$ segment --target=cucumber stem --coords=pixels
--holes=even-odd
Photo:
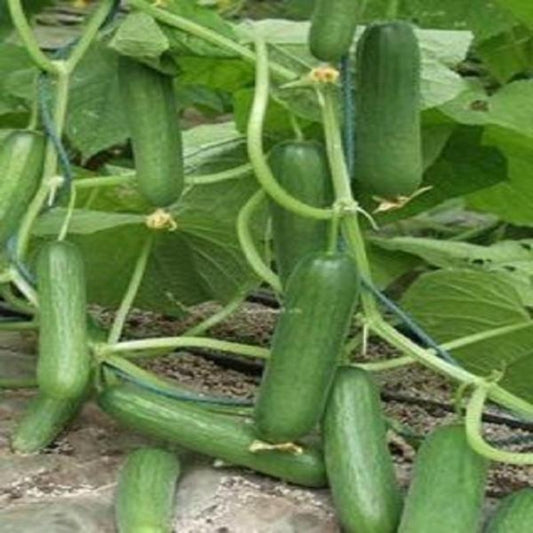
[[[58,241],[64,241],[68,233],[69,226],[75,209],[76,203],[76,190],[73,186],[70,191],[70,195],[64,220],[57,238]]]
[[[18,271],[14,266],[11,270],[11,274],[12,282],[28,301],[32,305],[35,307],[38,307],[38,298],[37,294],[35,290]]]
[[[167,337],[127,341],[107,345],[103,352],[116,353],[124,353],[140,351],[154,350],[158,351],[163,348],[170,350],[180,348],[202,348],[232,353],[254,358],[265,359],[269,358],[270,354],[269,350],[263,347],[247,345],[245,344],[200,337]],[[131,354],[128,358],[134,359],[140,355]],[[142,353],[139,357],[146,357],[146,353]]]
[[[118,342],[122,333],[126,319],[137,294],[145,272],[149,256],[152,249],[154,238],[154,234],[150,233],[147,237],[136,262],[128,287],[117,312],[108,337],[108,343],[111,344]]]
[[[483,410],[491,389],[495,386],[493,383],[484,380],[478,384],[467,405],[466,420],[466,432],[468,441],[471,447],[479,454],[495,461],[512,464],[521,465],[529,465],[533,464],[533,453],[524,453],[507,451],[496,448],[491,445],[483,438],[482,431],[482,420]]]
[[[389,360],[370,362],[360,362],[362,363],[355,362],[350,364],[350,366],[354,366],[372,372],[378,372],[391,370],[395,369],[416,363],[418,361],[410,355],[407,355],[394,358]]]
[[[281,283],[279,278],[269,267],[263,260],[255,246],[250,226],[252,216],[256,210],[266,198],[265,192],[261,189],[252,196],[240,210],[237,220],[237,232],[239,241],[243,252],[248,262],[252,269],[259,277],[270,285],[276,292],[281,293],[282,289]]]
[[[248,154],[258,180],[265,191],[275,201],[286,209],[304,217],[322,220],[330,219],[333,214],[332,209],[317,208],[302,202],[285,191],[276,180],[267,162],[263,148],[263,129],[266,112],[268,106],[270,85],[268,62],[268,53],[265,41],[260,37],[256,35],[256,52],[257,53],[255,91],[247,132],[247,138]]]

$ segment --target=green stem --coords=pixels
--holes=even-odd
[[[1,293],[3,298],[9,305],[12,308],[16,311],[19,311],[23,313],[33,315],[36,310],[34,306],[30,305],[27,301],[20,298],[13,293],[12,287],[10,284],[3,287]],[[11,269],[10,271],[10,279],[11,277]]]
[[[15,268],[11,269],[12,282],[27,300],[31,304],[35,307],[38,307],[38,300],[36,291],[33,288]]]
[[[352,338],[348,340],[346,344],[345,343],[344,352],[348,355],[350,355],[354,350],[358,349],[362,346],[363,342],[363,335],[362,331],[361,331]]]
[[[256,210],[266,198],[264,191],[260,189],[245,204],[240,211],[237,220],[237,232],[239,241],[243,252],[248,262],[252,269],[259,277],[270,285],[278,293],[282,292],[282,287],[279,278],[269,267],[264,261],[256,248],[250,228],[250,223],[252,216]]]
[[[111,176],[99,176],[88,178],[78,179],[73,182],[73,186],[78,190],[97,188],[103,188],[120,186],[125,185],[131,185],[135,183],[136,177],[135,173],[128,173],[123,175]]]
[[[505,451],[494,447],[485,441],[482,434],[482,420],[483,410],[491,389],[495,385],[487,382],[481,382],[476,388],[471,398],[468,403],[466,415],[466,431],[469,444],[479,454],[495,461],[519,465],[529,465],[533,464],[533,453],[524,453]]]
[[[196,337],[164,337],[160,338],[126,341],[108,345],[106,350],[112,353],[120,353],[152,350],[186,348],[201,348],[233,353],[249,357],[264,359],[269,358],[269,350],[261,347],[208,338]],[[135,358],[134,354],[129,358]]]
[[[229,316],[238,309],[246,296],[247,291],[240,291],[235,297],[218,311],[201,322],[183,332],[183,336],[191,337],[202,334],[214,326],[225,320]]]
[[[34,388],[38,386],[36,378],[4,378],[0,377],[0,389],[21,389]]]
[[[191,20],[163,10],[144,0],[129,0],[130,5],[150,15],[155,19],[168,25],[190,34],[236,54],[249,64],[254,64],[256,60],[256,55],[247,47],[242,45],[237,42],[222,35],[215,31],[196,23]],[[273,74],[282,80],[289,81],[297,78],[297,73],[281,65],[272,62],[269,67]]]
[[[300,201],[289,194],[280,186],[273,175],[266,159],[263,147],[263,128],[269,97],[269,83],[268,55],[266,45],[263,39],[257,36],[256,43],[257,59],[255,89],[254,98],[247,131],[247,142],[249,158],[253,166],[258,181],[268,194],[279,204],[288,210],[304,217],[325,220],[332,217],[332,209],[317,208]]]
[[[184,182],[188,185],[203,185],[217,183],[229,180],[238,179],[243,177],[252,173],[253,168],[250,162],[236,167],[216,173],[204,175],[192,176],[187,176]]]
[[[501,327],[466,336],[440,345],[441,348],[445,350],[450,351],[483,341],[499,336],[515,332],[532,327],[533,325],[533,320],[523,322]]]
[[[42,70],[56,75],[57,71],[55,62],[43,53],[34,35],[31,27],[25,15],[22,5],[21,0],[8,0],[8,6],[13,23],[26,49],[38,67]]]
[[[114,0],[101,0],[98,6],[91,17],[82,34],[79,40],[72,51],[67,61],[67,69],[69,73],[72,73],[89,48],[96,36],[100,28],[113,8],[114,4]]]
[[[335,213],[330,222],[330,230],[328,242],[328,253],[335,253],[338,249],[339,226],[340,224],[340,213]]]
[[[18,331],[35,330],[39,327],[37,321],[7,321],[5,322],[0,322],[0,331]]]
[[[67,208],[67,210],[58,238],[59,241],[63,241],[66,237],[68,233],[70,222],[74,213],[76,202],[76,190],[73,186],[70,192],[70,196]]]
[[[23,261],[26,255],[31,235],[31,230],[34,222],[39,215],[48,197],[51,190],[51,180],[56,176],[58,159],[57,151],[51,140],[48,140],[45,157],[43,176],[40,187],[32,200],[20,225],[17,246],[17,256],[20,261]],[[68,102],[69,80],[69,75],[63,62],[58,63],[56,97],[55,101],[54,120],[57,135],[61,136],[64,127]]]
[[[146,239],[139,255],[131,278],[128,287],[121,303],[115,317],[113,324],[109,333],[108,342],[110,345],[118,342],[122,333],[126,319],[137,294],[145,272],[147,263],[151,252],[154,238],[154,234],[150,233]]]
[[[302,129],[296,116],[294,113],[290,112],[289,115],[290,120],[292,129],[293,129],[295,137],[296,140],[300,142],[304,141],[305,139]]]
[[[350,365],[372,372],[378,372],[396,369],[405,366],[413,364],[417,362],[415,358],[409,355],[407,355],[384,361],[369,362],[367,363],[359,363],[355,362]]]
[[[386,17],[389,20],[395,20],[398,16],[398,15],[400,0],[389,0],[387,8]]]

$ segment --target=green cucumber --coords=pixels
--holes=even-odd
[[[254,413],[258,435],[264,440],[274,443],[292,442],[311,432],[321,417],[342,351],[357,299],[359,283],[355,263],[347,253],[321,253],[307,256],[300,261],[288,280],[283,308],[275,328],[271,349],[271,356],[267,363],[259,391]]]
[[[249,450],[256,438],[252,425],[246,421],[221,414],[216,414],[190,403],[170,400],[152,392],[145,391],[132,385],[122,385],[106,388],[98,398],[98,403],[103,410],[122,423],[137,431],[230,463],[247,467],[253,470],[297,484],[313,487],[325,487],[326,479],[323,461],[320,451],[312,447],[306,448],[300,455],[275,450],[263,451],[255,453]]]
[[[339,61],[343,55],[348,53],[354,40],[358,17],[358,8],[359,0],[316,0],[311,22],[309,37],[309,46],[312,54],[319,60],[335,63]]]
[[[329,207],[333,201],[333,194],[329,169],[325,151],[321,144],[311,141],[290,141],[275,145],[270,155],[270,164],[274,175],[279,184],[289,193],[301,201],[317,207]],[[329,226],[327,221],[304,218],[289,211],[270,199],[270,212],[272,221],[273,240],[277,269],[283,285],[298,262],[309,253],[325,251],[327,246]]]
[[[169,533],[173,531],[172,522],[175,501],[176,483],[180,473],[180,464],[175,455],[164,450],[155,448],[143,448],[130,453],[120,471],[115,500],[115,514],[118,533]]]
[[[463,425],[452,425],[439,428],[426,438],[419,450],[416,458],[412,483],[409,489],[398,533],[474,533],[479,529],[488,468],[488,461],[469,448]]]
[[[356,176],[357,186],[380,197],[390,199],[401,196],[409,196],[421,185],[423,171],[420,114],[420,54],[417,38],[410,23],[398,22],[375,23],[367,27],[357,45],[356,95],[357,99],[356,137],[358,158]]]
[[[513,493],[504,498],[499,505],[494,516],[490,521],[485,533],[530,533],[533,528],[533,488],[528,487]]]
[[[82,407],[84,398],[72,399],[58,399],[40,393],[30,401],[11,438],[11,447],[14,452],[25,454],[35,453],[50,445],[76,415]]]
[[[395,474],[393,461],[387,445],[386,430],[378,388],[369,374],[364,370],[352,367],[339,367],[328,402],[323,423],[324,451],[327,473],[336,509],[344,531],[356,533],[393,533],[397,531],[402,507],[402,496]]]
[[[37,261],[37,278],[39,302],[39,355],[37,367],[37,377],[39,388],[44,394],[58,399],[77,398],[83,394],[89,381],[91,366],[88,344],[86,307],[86,291],[83,259],[77,246],[68,242],[53,241],[45,244],[39,253]]]
[[[17,130],[9,133],[2,141],[0,145],[0,246],[4,246],[6,241],[17,229],[22,218],[26,211],[29,203],[38,189],[43,168],[46,139],[41,133],[25,130]]]
[[[119,60],[119,88],[124,101],[131,137],[138,186],[141,193],[155,207],[165,207],[178,200],[183,190],[184,182],[184,174],[182,140],[172,78],[134,60],[122,56]]]

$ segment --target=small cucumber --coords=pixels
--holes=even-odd
[[[143,448],[130,453],[120,471],[115,500],[115,512],[117,528],[119,533],[171,533],[175,501],[176,483],[180,473],[180,464],[175,455],[164,450],[155,448]]]
[[[325,151],[322,145],[313,141],[289,141],[274,146],[269,159],[272,171],[279,184],[289,193],[301,201],[317,207],[329,207],[333,201],[333,194],[330,174]],[[311,253],[325,251],[327,246],[329,225],[327,221],[305,218],[288,211],[272,200],[269,201],[272,220],[273,242],[278,273],[284,285],[297,263],[305,256]]]
[[[485,533],[530,533],[533,529],[533,488],[528,487],[513,493],[504,498],[499,505],[494,516],[489,523]]]
[[[393,462],[387,445],[386,428],[383,416],[378,388],[369,374],[364,370],[352,367],[341,367],[337,372],[327,406],[323,424],[325,462],[335,507],[344,531],[351,533],[396,533],[402,507],[402,497],[395,475]]]
[[[37,278],[39,302],[39,355],[37,367],[37,377],[39,388],[45,395],[58,399],[76,399],[84,393],[90,377],[91,363],[88,345],[85,276],[83,259],[77,246],[67,242],[54,241],[44,245],[40,251],[37,261]]]
[[[407,497],[398,533],[473,533],[479,531],[488,467],[488,461],[473,451],[468,444],[464,427],[460,425],[452,425],[439,428],[426,438],[419,450],[416,459],[413,478]]]
[[[418,41],[411,25],[405,22],[398,21],[372,24],[367,27],[357,45],[356,88],[357,104],[356,137],[358,158],[356,173],[356,183],[361,189],[387,199],[412,195],[421,184],[423,171],[420,114],[420,55]]]
[[[166,207],[179,199],[184,185],[184,174],[181,131],[173,86],[172,78],[134,60],[121,56],[119,60],[119,86],[124,102],[131,136],[138,186],[142,195],[155,207]]]
[[[259,391],[254,413],[254,418],[259,436],[268,442],[279,443],[295,441],[313,430],[323,413],[326,401],[342,351],[357,299],[359,287],[357,269],[350,255],[343,253],[322,253],[304,257],[292,273],[287,283],[284,305],[276,326],[271,347],[271,356],[267,363]]]
[[[16,231],[23,216],[39,185],[43,168],[45,148],[45,138],[41,133],[25,130],[17,130],[8,134],[2,141],[0,145],[0,246],[4,246],[7,239]]]
[[[309,37],[309,45],[311,52],[317,59],[332,63],[338,62],[344,54],[348,53],[354,40],[358,17],[358,10],[359,0],[316,0],[311,22],[311,27]]]
[[[275,450],[251,452],[249,447],[257,440],[252,425],[246,421],[237,420],[227,415],[213,413],[204,408],[198,407],[188,403],[170,400],[155,393],[146,391],[131,385],[122,385],[106,388],[99,397],[98,402],[102,409],[117,420],[137,431],[230,463],[247,467],[253,470],[297,484],[313,487],[322,487],[326,485],[326,478],[323,461],[320,451],[312,447],[306,448],[300,455]]]
[[[14,452],[25,454],[35,453],[50,445],[76,415],[82,407],[84,398],[76,399],[58,399],[40,393],[31,400],[13,434],[11,438],[11,447]]]

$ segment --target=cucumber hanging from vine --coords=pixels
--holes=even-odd
[[[53,241],[44,245],[37,259],[37,279],[39,299],[39,355],[37,367],[37,377],[39,388],[44,394],[57,399],[77,399],[83,395],[90,377],[91,363],[88,344],[85,273],[83,259],[77,245],[63,241]]]
[[[367,27],[357,45],[356,84],[356,102],[357,116],[356,121],[357,163],[355,173],[356,187],[386,199],[411,196],[419,187],[422,180],[423,168],[421,142],[420,107],[420,52],[417,38],[410,23],[398,22],[374,23]]]
[[[329,207],[333,201],[331,178],[324,148],[319,143],[311,141],[288,141],[275,146],[270,155],[270,164],[274,175],[279,184],[289,193],[303,202],[318,207]],[[284,285],[296,265],[304,256],[314,252],[326,251],[328,241],[329,227],[328,221],[305,218],[287,210],[271,199],[269,203],[272,222],[273,242],[278,273]]]
[[[358,296],[359,284],[357,269],[350,255],[342,253],[323,253],[308,256],[301,260],[289,278],[286,289],[283,309],[277,322],[271,348],[271,357],[267,363],[260,387],[254,414],[258,435],[264,440],[274,443],[292,442],[311,432],[321,417],[340,357]]]
[[[166,207],[178,200],[184,187],[184,174],[181,131],[178,120],[178,112],[173,87],[172,78],[134,60],[121,56],[119,60],[119,81],[120,91],[124,101],[131,137],[138,187],[143,196],[155,207]]]
[[[17,229],[19,224],[39,186],[43,168],[45,149],[45,138],[41,133],[27,130],[16,130],[11,132],[1,141],[0,148],[0,246],[4,247],[7,240]]]

